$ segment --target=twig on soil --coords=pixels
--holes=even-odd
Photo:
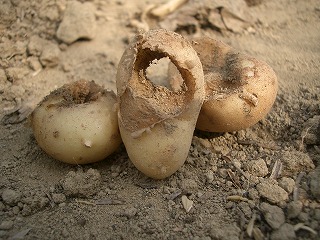
[[[305,137],[307,136],[309,131],[314,125],[313,123],[310,127],[308,127],[304,132],[303,130],[304,133],[301,137],[301,142],[299,147],[299,151],[301,151],[303,149],[304,141]]]
[[[156,7],[150,10],[150,14],[154,16],[155,17],[162,18],[173,12],[178,8],[188,1],[189,0],[169,0],[169,1],[162,5]]]
[[[239,202],[240,201],[244,201],[246,202],[250,200],[246,198],[238,195],[230,195],[232,196],[228,196],[227,199],[229,201]]]
[[[253,236],[252,235],[253,229],[255,223],[256,217],[256,213],[253,213],[252,217],[249,222],[247,226],[247,227],[246,231],[249,237]]]
[[[308,231],[313,234],[316,235],[317,235],[317,232],[311,228],[307,226],[306,227],[303,223],[299,223],[295,225],[294,226],[294,231],[297,231],[301,229]]]
[[[227,156],[223,156],[224,159],[229,161],[230,162],[231,162],[238,172],[242,174],[243,176],[249,180],[250,180],[246,173],[241,169],[239,167],[234,161]]]
[[[242,189],[242,187],[239,181],[239,178],[229,169],[227,169],[227,172],[232,181],[236,188],[241,189]]]
[[[88,201],[75,199],[75,202],[78,203],[89,205],[96,206],[96,204]]]
[[[282,162],[280,160],[276,160],[276,161],[273,167],[271,174],[269,178],[273,179],[277,179],[281,174],[282,170]]]
[[[293,192],[293,200],[296,201],[298,200],[299,196],[299,189],[300,183],[302,179],[305,174],[304,172],[300,172],[298,176],[297,177],[295,184],[295,186]]]

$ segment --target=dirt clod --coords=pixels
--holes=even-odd
[[[262,210],[264,217],[266,221],[272,228],[273,229],[279,229],[281,225],[285,222],[285,215],[282,209],[277,206],[271,205],[267,203],[263,203],[260,205],[260,209]]]
[[[76,172],[70,171],[62,182],[62,186],[64,191],[67,196],[76,196],[89,197],[97,193],[101,184],[101,176],[98,170],[92,169],[85,171],[80,170]]]

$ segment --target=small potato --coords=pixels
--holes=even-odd
[[[278,87],[277,77],[271,67],[264,62],[244,54],[239,53],[229,46],[219,41],[206,37],[194,39],[193,46],[197,52],[202,63],[203,67],[206,86],[206,96],[205,101],[200,112],[196,127],[201,130],[212,132],[229,132],[247,128],[253,125],[263,118],[270,110],[276,98]]]
[[[130,159],[137,168],[146,175],[152,178],[161,179],[168,177],[178,170],[186,160],[191,143],[198,115],[205,96],[203,72],[200,60],[189,42],[181,36],[175,33],[161,29],[150,31],[144,34],[137,35],[135,39],[125,51],[118,66],[117,77],[117,87],[119,107],[118,112],[119,130]],[[181,87],[169,89],[163,86],[153,84],[147,77],[146,70],[153,60],[169,57],[182,76],[183,82]]]
[[[36,108],[31,115],[31,123],[34,135],[39,145],[47,154],[60,161],[72,164],[84,164],[96,162],[102,160],[115,151],[119,146],[121,142],[120,134],[118,129],[117,116],[115,110],[113,109],[116,102],[116,95],[112,92],[107,91],[93,82],[82,81],[78,81],[70,84],[67,84],[56,90],[46,97]]]

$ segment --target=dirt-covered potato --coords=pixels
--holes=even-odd
[[[200,60],[189,42],[181,36],[175,33],[160,29],[137,35],[125,51],[119,63],[117,74],[117,87],[119,108],[118,117],[120,132],[128,154],[134,165],[147,176],[157,179],[161,179],[170,176],[184,163],[187,157],[199,112],[205,96],[203,72]],[[147,77],[146,70],[154,59],[160,59],[167,56],[177,68],[183,78],[183,84],[179,89],[153,84]]]
[[[118,129],[117,116],[114,107],[116,100],[116,96],[113,92],[107,91],[93,82],[88,82],[83,80],[68,84],[63,86],[44,98],[42,102],[38,105],[31,115],[31,123],[34,135],[39,145],[47,154],[60,161],[72,164],[83,164],[95,162],[102,160],[115,151],[121,143],[121,137]]]
[[[276,98],[278,87],[277,77],[271,67],[264,62],[250,56],[238,52],[231,47],[219,41],[206,37],[194,39],[193,46],[197,52],[203,66],[204,76],[206,84],[206,97],[199,116],[197,124],[198,129],[211,132],[229,132],[247,128],[253,125],[263,118],[270,110]]]

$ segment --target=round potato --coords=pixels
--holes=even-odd
[[[212,132],[229,132],[247,128],[253,125],[266,116],[270,110],[276,98],[278,87],[277,77],[271,67],[264,62],[250,56],[238,52],[229,46],[221,42],[208,37],[202,37],[193,40],[193,46],[202,62],[206,87],[206,94],[205,101],[200,112],[196,127],[201,130]]]
[[[31,123],[34,135],[39,145],[47,154],[60,161],[72,164],[84,164],[96,162],[102,160],[115,151],[119,146],[121,142],[120,134],[118,129],[117,116],[114,107],[116,100],[116,95],[112,92],[107,91],[93,82],[82,81],[78,81],[70,84],[67,84],[56,90],[46,97],[36,108],[31,115]]]

